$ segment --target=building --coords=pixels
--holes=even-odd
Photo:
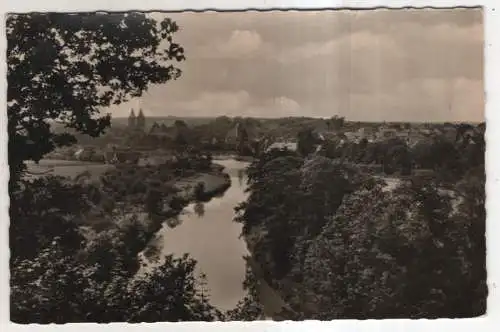
[[[124,163],[137,164],[137,163],[141,156],[140,152],[129,150],[122,150],[112,145],[104,154],[105,163],[110,164]]]
[[[392,128],[383,128],[379,130],[378,134],[378,138],[381,139],[386,139],[395,138],[397,134],[397,130]]]
[[[282,150],[296,151],[298,146],[296,142],[274,142],[265,150],[268,151],[275,149]]]
[[[152,126],[149,133],[151,135],[156,135],[161,133],[160,127],[158,123],[156,121]]]
[[[138,162],[137,163],[138,166],[156,166],[165,164],[169,162],[174,161],[175,157],[171,155],[164,155],[162,156],[151,156],[143,157],[139,158]]]
[[[226,134],[224,139],[226,143],[233,144],[237,144],[242,141],[246,141],[250,142],[259,140],[260,136],[257,128],[253,124],[243,121],[238,121]]]
[[[442,134],[447,140],[451,141],[455,141],[457,137],[457,131],[455,127],[446,127],[442,129]]]
[[[92,147],[84,147],[75,152],[74,155],[75,159],[82,161],[90,161],[95,153],[95,149]]]
[[[344,135],[343,135],[346,140],[350,142],[356,142],[358,139],[358,133],[354,132],[344,132]]]
[[[396,137],[406,142],[408,142],[410,135],[409,131],[398,131],[395,136]]]
[[[146,119],[143,113],[142,109],[140,109],[138,115],[136,116],[133,109],[132,109],[128,119],[128,127],[129,131],[139,131],[143,132],[145,128],[145,125]]]
[[[136,121],[136,129],[141,131],[145,131],[146,119],[143,113],[142,109],[140,109]]]
[[[225,142],[228,143],[237,144],[238,140],[240,136],[241,130],[241,124],[238,122],[233,128],[228,131],[225,137]]]
[[[128,119],[128,129],[135,129],[136,125],[136,117],[133,109],[132,109]]]

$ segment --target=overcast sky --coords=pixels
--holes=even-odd
[[[355,11],[198,13],[155,14],[156,18],[166,15],[175,19],[182,29],[173,38],[184,47],[187,59],[181,66],[183,73],[180,79],[160,86],[153,86],[143,97],[110,109],[114,116],[127,116],[131,107],[142,108],[147,116],[218,116],[222,115],[266,117],[299,116],[330,117],[337,114],[356,121],[482,121],[484,117],[483,57],[483,34],[482,11],[469,9],[426,10],[385,10]]]

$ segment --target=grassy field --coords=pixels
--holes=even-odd
[[[73,161],[60,160],[41,160],[39,164],[31,163],[27,163],[28,172],[34,173],[27,176],[29,178],[35,178],[48,175],[61,176],[72,178],[74,178],[78,175],[84,172],[89,172],[92,178],[96,179],[107,170],[114,166],[107,164]]]

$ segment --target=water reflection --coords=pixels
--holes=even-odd
[[[166,220],[165,222],[170,228],[174,228],[182,224],[182,219],[177,216],[178,217],[173,217]]]
[[[240,169],[239,171],[238,169],[238,175],[239,185],[242,186],[243,186],[245,172],[244,169]]]
[[[198,217],[202,218],[205,214],[205,206],[203,202],[197,202],[194,206],[194,211]]]
[[[163,248],[162,243],[163,245],[161,237],[157,236],[154,237],[152,241],[148,244],[143,252],[143,257],[146,258],[149,264],[154,263],[158,263],[159,261],[161,252]],[[147,266],[147,263],[143,263],[146,264]]]

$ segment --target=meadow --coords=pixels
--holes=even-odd
[[[108,164],[63,160],[48,160],[43,159],[37,164],[29,161],[27,164],[28,171],[32,174],[27,175],[28,178],[36,178],[41,176],[50,175],[73,178],[85,172],[89,172],[92,178],[97,178],[108,170],[113,166]]]

